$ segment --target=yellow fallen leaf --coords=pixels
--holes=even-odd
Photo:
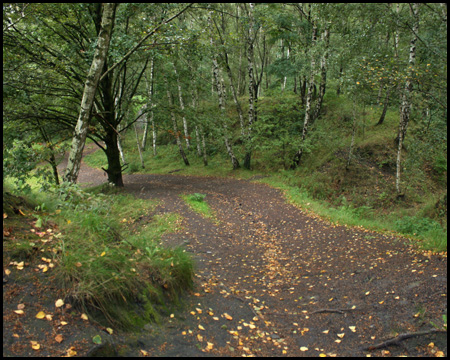
[[[352,332],[356,332],[356,327],[354,326],[349,326],[349,328]]]
[[[77,355],[77,353],[74,349],[76,348],[73,346],[69,348],[66,352],[67,352],[67,356],[69,357],[73,357],[73,356]]]
[[[217,317],[213,317],[213,321],[214,320],[218,321],[220,319]]]
[[[88,316],[87,315],[83,313],[81,316],[81,319],[86,320],[88,320]]]
[[[107,252],[102,252],[100,256],[103,257],[106,253]]]
[[[208,350],[212,350],[214,345],[213,343],[207,342],[207,348]]]
[[[8,277],[10,275],[11,271],[9,269],[5,269],[5,273]]]
[[[200,314],[202,314],[202,309],[196,308],[196,311]]]
[[[14,310],[15,313],[20,315],[24,314],[24,311],[19,309],[20,310]]]
[[[62,299],[58,299],[55,303],[55,306],[58,308],[64,305],[64,301]]]
[[[338,337],[342,339],[345,335],[345,333],[340,333],[342,334],[337,334]]]
[[[303,346],[299,348],[301,349],[299,350],[304,351],[308,351],[308,347]]]
[[[113,334],[113,329],[108,327],[107,329],[106,327],[106,331],[111,335]]]
[[[148,352],[144,350],[141,349],[140,351],[143,356],[148,356]]]
[[[48,314],[46,314],[45,318],[47,319],[45,320],[52,321],[52,315]]]
[[[329,330],[325,330],[321,333],[328,334],[329,332]]]
[[[22,310],[25,308],[25,304],[18,304],[17,309]]]
[[[342,341],[340,339],[336,339],[335,341],[336,343],[340,343]]]
[[[199,323],[198,327],[199,329],[205,331],[205,328],[201,325]]]
[[[225,313],[224,312],[224,316],[227,320],[231,321],[233,319],[229,314]]]
[[[197,336],[198,341],[201,342],[203,341],[203,336],[199,334]]]
[[[36,316],[36,318],[41,319],[45,318],[45,314],[46,315],[43,311],[40,311]]]
[[[40,348],[40,344],[36,341],[30,341],[31,345],[31,347],[35,350],[39,350]]]
[[[68,324],[67,322],[63,321],[61,321],[60,324],[64,326]]]
[[[170,318],[174,318],[174,314],[170,314]]]

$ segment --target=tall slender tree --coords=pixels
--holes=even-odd
[[[69,155],[67,168],[64,176],[66,181],[76,184],[80,168],[83,151],[85,144],[91,112],[94,102],[95,95],[100,78],[107,56],[112,32],[114,24],[114,20],[117,4],[113,3],[104,3],[102,7],[102,18],[100,30],[98,36],[97,44],[91,66],[86,81],[81,103],[79,116],[74,133],[71,150]]]

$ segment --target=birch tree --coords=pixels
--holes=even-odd
[[[113,3],[104,3],[103,8],[101,26],[97,40],[97,44],[91,66],[86,80],[81,103],[79,115],[75,129],[65,175],[65,180],[76,184],[80,168],[83,151],[85,144],[90,117],[95,95],[105,62],[109,47],[117,4]]]
[[[219,68],[217,59],[217,55],[215,52],[212,59],[213,65],[213,85],[217,90],[219,101],[220,115],[220,119],[221,125],[223,132],[224,140],[227,152],[231,160],[233,169],[234,170],[240,167],[239,162],[236,157],[233,151],[230,141],[228,133],[228,128],[226,122],[225,115],[225,101],[223,91],[224,90],[220,81],[219,72]],[[214,48],[213,34],[210,31],[210,43],[212,48]],[[209,16],[209,23],[211,29],[212,23],[211,16]]]
[[[255,40],[254,27],[253,4],[249,3],[246,7],[247,13],[249,20],[247,36],[247,49],[248,69],[249,85],[248,83],[249,95],[248,127],[247,129],[246,140],[246,151],[244,161],[244,167],[249,170],[251,166],[252,140],[252,126],[256,119],[256,109],[255,109],[257,98],[257,91],[255,79],[254,74],[254,48],[253,44]]]
[[[401,107],[399,128],[398,137],[398,144],[396,166],[396,185],[397,197],[403,197],[404,194],[401,188],[401,154],[404,140],[406,136],[407,129],[410,118],[411,106],[411,96],[413,88],[412,82],[412,78],[414,74],[414,70],[416,54],[416,46],[419,23],[419,14],[418,3],[410,4],[413,19],[412,32],[412,38],[410,43],[409,56],[409,65],[404,89],[401,98]]]
[[[315,76],[315,69],[316,65],[314,50],[317,38],[317,27],[315,23],[313,23],[312,37],[311,52],[311,65],[308,92],[307,92],[305,108],[305,115],[303,127],[300,147],[294,157],[292,167],[293,168],[297,167],[300,163],[304,150],[304,142],[307,134],[311,119],[313,115],[312,111],[312,98],[314,90],[315,84],[314,78]]]

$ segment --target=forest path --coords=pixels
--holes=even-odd
[[[447,311],[447,258],[416,253],[402,238],[376,233],[363,229],[332,225],[286,202],[281,192],[266,185],[242,180],[194,176],[134,174],[124,176],[125,189],[140,198],[159,200],[158,213],[175,212],[183,217],[182,230],[164,237],[163,241],[170,246],[181,245],[195,257],[197,266],[195,293],[185,299],[186,306],[163,326],[149,326],[136,338],[123,340],[128,355],[138,355],[141,348],[156,356],[240,356],[245,355],[268,356],[333,356],[364,356],[367,352],[363,348],[380,343],[401,333],[412,333],[432,329],[431,323],[440,324]],[[439,349],[447,353],[446,334],[435,333],[405,340],[389,349],[391,355],[405,354],[412,356],[430,355],[429,343],[434,342]],[[190,209],[178,195],[193,193],[207,194],[205,200],[215,213],[218,221],[207,220]],[[101,172],[83,165],[79,181],[94,184],[102,182]],[[373,355],[388,355],[381,349],[373,351]]]

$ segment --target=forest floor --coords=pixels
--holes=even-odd
[[[133,174],[124,176],[125,189],[140,198],[159,200],[158,213],[176,212],[183,217],[182,230],[162,237],[167,246],[181,245],[194,256],[196,264],[195,289],[182,298],[183,306],[161,324],[148,324],[138,333],[131,334],[116,332],[111,336],[73,312],[66,311],[65,320],[71,326],[62,326],[53,300],[61,290],[53,287],[51,276],[34,272],[31,265],[19,272],[13,266],[3,285],[3,356],[56,356],[77,354],[98,356],[116,354],[123,356],[365,356],[447,356],[447,333],[441,331],[447,314],[447,256],[416,251],[406,239],[394,235],[377,233],[363,229],[332,225],[303,209],[287,204],[281,192],[266,185],[250,181],[208,177]],[[179,194],[206,193],[205,201],[215,213],[215,220],[206,219],[192,210]],[[107,181],[102,172],[82,165],[79,182],[91,186]],[[54,314],[52,322],[14,314],[18,303],[25,303],[27,308]],[[100,331],[108,346],[93,346],[92,337]],[[41,343],[40,350],[32,350],[30,340]],[[63,341],[54,340],[57,334],[62,334]]]

